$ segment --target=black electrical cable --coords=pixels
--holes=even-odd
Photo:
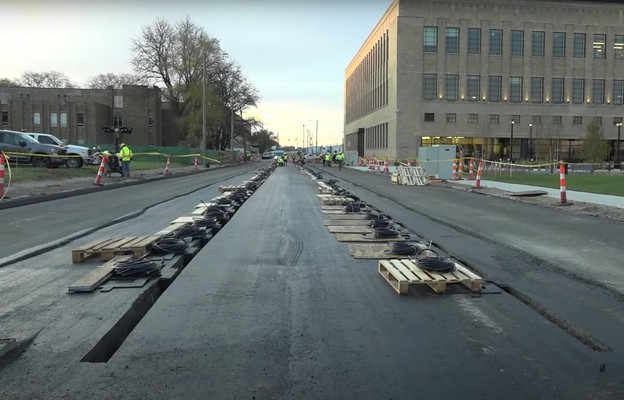
[[[194,224],[185,224],[185,225],[171,232],[164,237],[182,238],[189,237],[195,238],[203,236],[205,234],[205,230],[201,229],[201,227]]]
[[[189,246],[187,242],[181,239],[169,237],[165,237],[152,244],[152,249],[157,253],[165,254],[167,253],[182,254],[187,251]]]
[[[393,238],[398,237],[399,233],[399,232],[394,229],[388,228],[375,228],[373,229],[374,237],[377,238]]]
[[[392,221],[387,220],[383,220],[375,219],[376,220],[371,220],[368,225],[369,227],[374,228],[385,228],[389,226],[389,225]]]
[[[114,275],[125,277],[134,276],[143,276],[155,274],[159,272],[163,264],[158,265],[156,262],[145,259],[131,259],[131,260],[116,262],[112,268]]]
[[[416,254],[415,259],[415,263],[418,268],[429,271],[442,273],[447,272],[451,272],[455,270],[455,263],[449,257],[441,258],[438,253],[430,249],[423,249]]]
[[[354,213],[362,211],[359,205],[360,204],[351,203],[345,206],[343,210],[346,213]]]
[[[384,252],[399,255],[414,255],[418,252],[418,248],[416,246],[409,244],[405,242],[388,242],[388,249]]]

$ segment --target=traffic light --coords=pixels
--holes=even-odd
[[[105,133],[109,133],[114,132],[114,129],[110,127],[105,126],[104,128],[103,126],[103,130]]]
[[[132,128],[124,127],[119,127],[119,129],[120,133],[124,133],[131,134],[132,132]]]

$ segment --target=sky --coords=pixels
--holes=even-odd
[[[279,134],[280,145],[301,146],[301,142],[316,141],[316,124],[318,120],[318,145],[341,144],[343,134],[343,86],[344,70],[390,4],[391,0],[144,0],[1,0],[0,5],[0,33],[3,57],[0,63],[0,78],[18,79],[24,71],[44,72],[52,70],[65,73],[73,83],[84,86],[88,79],[100,73],[132,73],[131,52],[132,40],[140,37],[141,30],[161,17],[174,22],[187,17],[195,24],[204,28],[209,35],[219,40],[223,51],[229,53],[229,58],[238,63],[250,83],[257,88],[261,98],[257,108],[249,110],[245,116],[262,119],[264,128]]]

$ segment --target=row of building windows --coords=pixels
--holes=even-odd
[[[532,115],[530,121],[529,125],[542,125],[542,115]],[[467,123],[479,123],[479,114],[469,113],[467,116]],[[457,113],[446,113],[446,123],[457,123]],[[500,114],[489,114],[489,122],[493,124],[500,124]],[[424,122],[433,123],[435,122],[435,113],[424,113]],[[551,116],[552,125],[562,125],[563,121],[563,116]],[[583,116],[572,116],[572,125],[583,125]],[[521,124],[521,115],[511,115],[508,123]],[[601,127],[603,123],[603,117],[592,117],[590,122]],[[615,125],[622,122],[622,117],[613,117],[613,125]]]
[[[389,48],[389,33],[386,31],[347,79],[345,88],[346,92],[345,118],[348,122],[354,120],[370,112],[386,105],[388,101],[388,70]]]
[[[52,112],[49,114],[50,118],[50,127],[53,128],[61,127],[62,128],[67,128],[68,121],[67,117],[67,113],[60,113]],[[3,126],[9,126],[9,112],[4,109],[1,113],[0,121]],[[41,112],[33,112],[33,126],[41,126]],[[76,126],[84,126],[84,113],[76,113]]]
[[[383,123],[378,125],[365,129],[365,149],[388,149],[388,123]]]
[[[530,77],[529,95],[525,95],[523,77],[512,76],[508,77],[508,95],[503,95],[502,85],[503,81],[502,76],[488,76],[487,96],[481,94],[481,77],[477,75],[470,75],[466,76],[465,92],[460,95],[459,74],[445,74],[444,79],[443,94],[439,94],[439,98],[451,101],[459,100],[500,102],[504,100],[517,103],[523,102],[543,103],[544,101],[556,104],[568,103],[579,104],[587,103],[598,104],[624,104],[624,80],[613,80],[611,93],[612,99],[605,96],[605,79],[591,79],[591,94],[586,94],[586,80],[582,78],[571,78],[571,93],[565,93],[565,78],[550,78],[550,92],[545,95],[545,83],[543,77]],[[423,74],[422,96],[423,100],[436,100],[438,96],[438,89],[437,74]]]
[[[446,27],[444,31],[445,35],[444,51],[448,54],[459,53],[460,45],[460,27]],[[503,29],[488,29],[488,55],[503,55]],[[525,56],[525,32],[521,30],[511,30],[509,34],[510,40],[510,56]],[[482,33],[480,28],[467,28],[467,54],[482,54]],[[424,52],[438,52],[438,26],[425,26],[423,33],[423,46]],[[530,56],[541,57],[545,56],[546,42],[546,33],[542,31],[531,31],[531,47]],[[552,32],[551,41],[551,57],[566,57],[566,32]],[[592,49],[594,59],[606,59],[607,35],[600,33],[593,34]],[[587,34],[583,33],[574,33],[572,40],[572,58],[585,58]],[[612,50],[614,59],[624,59],[624,34],[613,35]]]

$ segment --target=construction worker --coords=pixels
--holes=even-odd
[[[119,158],[122,164],[122,177],[129,178],[130,174],[130,163],[133,157],[133,153],[125,143],[121,143],[119,153]]]
[[[285,152],[282,156],[283,162],[284,160],[284,165],[287,166],[288,162],[288,156]]]
[[[336,154],[335,158],[337,163],[338,163],[339,169],[340,171],[343,165],[344,159],[344,155],[342,151],[337,154]]]
[[[331,156],[329,152],[328,151],[325,155],[325,165],[331,167]]]

